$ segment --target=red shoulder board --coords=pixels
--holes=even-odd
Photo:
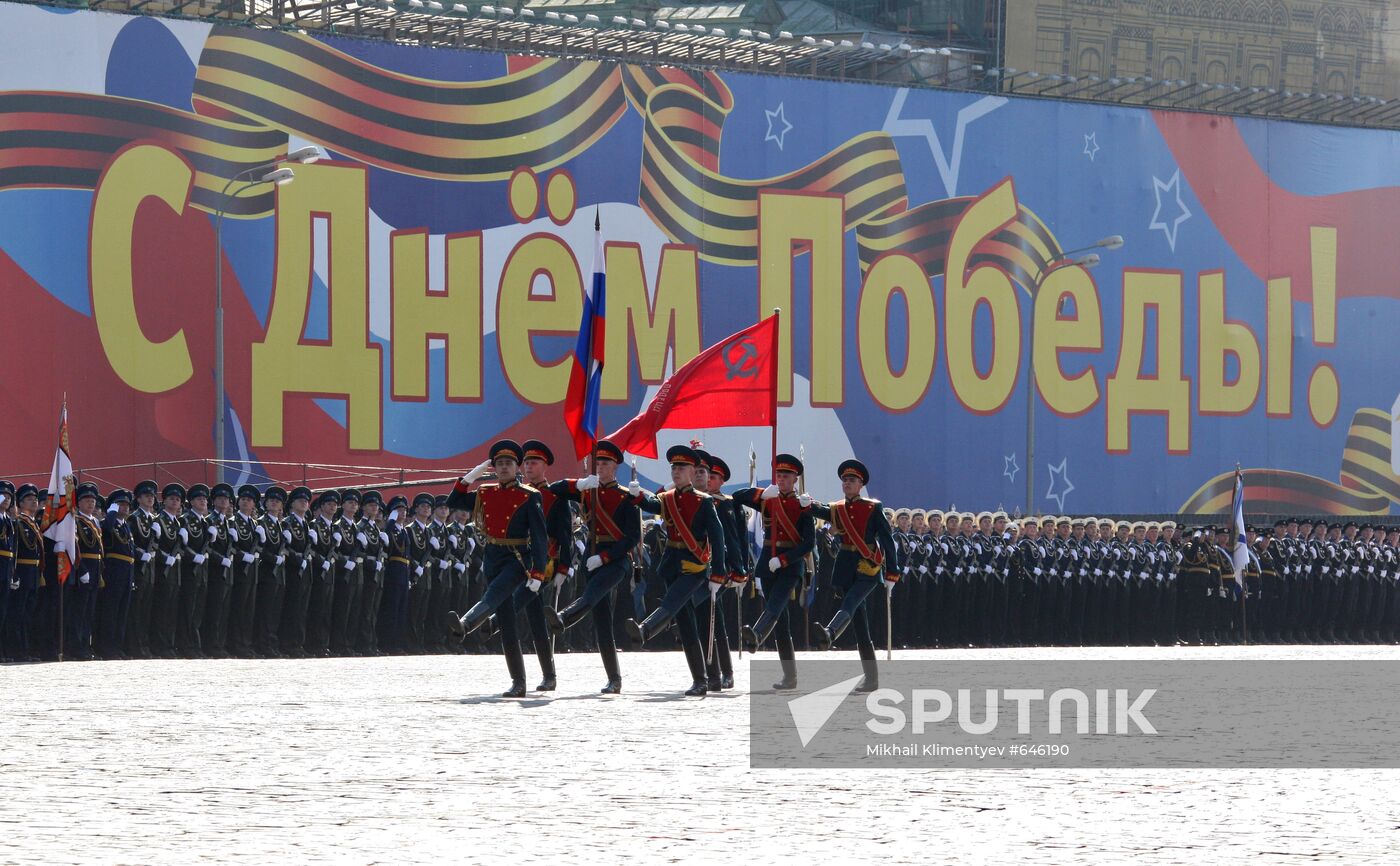
[[[531,491],[519,485],[503,487],[496,483],[489,483],[481,486],[477,492],[481,517],[481,524],[489,536],[496,538],[506,537],[510,522],[518,510],[528,502]]]

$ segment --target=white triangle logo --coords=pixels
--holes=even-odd
[[[804,749],[830,719],[845,699],[862,680],[864,676],[857,676],[787,702],[789,711]]]

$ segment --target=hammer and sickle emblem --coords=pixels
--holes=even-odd
[[[758,361],[758,350],[756,345],[751,339],[741,338],[724,346],[721,355],[727,371],[726,380],[755,378],[758,374],[761,367]]]

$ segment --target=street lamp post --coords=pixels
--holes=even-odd
[[[1026,501],[1025,512],[1028,517],[1034,514],[1034,469],[1035,465],[1034,446],[1035,404],[1037,386],[1034,365],[1036,306],[1039,300],[1041,287],[1049,274],[1063,267],[1076,266],[1088,269],[1100,264],[1100,256],[1089,251],[1099,249],[1117,249],[1123,246],[1124,240],[1119,234],[1104,238],[1092,245],[1065,252],[1042,269],[1034,284],[1032,294],[1028,343],[1026,404],[1027,408],[1025,458],[1026,485]],[[1071,258],[1082,253],[1091,253],[1077,258]]]
[[[225,442],[225,380],[224,313],[222,298],[222,222],[230,202],[247,189],[266,183],[271,183],[279,186],[294,180],[293,170],[283,166],[287,163],[311,164],[322,156],[318,147],[308,146],[292,152],[280,160],[245,170],[230,178],[221,192],[215,222],[216,233],[215,302],[215,426],[216,481],[225,482],[224,450]],[[230,189],[240,181],[255,175],[257,179],[249,180],[230,193]]]

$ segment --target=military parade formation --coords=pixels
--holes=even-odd
[[[526,695],[526,649],[535,654],[542,674],[536,692],[558,688],[554,651],[600,653],[608,695],[623,689],[618,648],[682,648],[693,697],[733,687],[734,653],[775,647],[784,672],[775,689],[796,688],[795,651],[855,645],[866,674],[861,690],[878,686],[877,648],[1400,642],[1400,527],[1347,520],[1290,518],[1246,530],[1247,563],[1237,575],[1227,527],[1063,516],[1012,517],[1006,514],[891,508],[863,494],[872,479],[864,463],[849,459],[836,468],[844,497],[826,504],[802,493],[803,463],[791,454],[776,455],[772,484],[733,489],[729,464],[695,444],[668,449],[671,482],[658,492],[618,480],[624,454],[608,440],[597,441],[585,477],[549,480],[555,457],[544,442],[502,440],[446,494],[384,497],[379,491],[157,483],[106,491],[71,479],[63,495],[78,530],[70,574],[58,581],[48,491],[0,481],[0,659],[6,662],[143,658],[291,658],[489,651],[499,635],[513,698]]]

